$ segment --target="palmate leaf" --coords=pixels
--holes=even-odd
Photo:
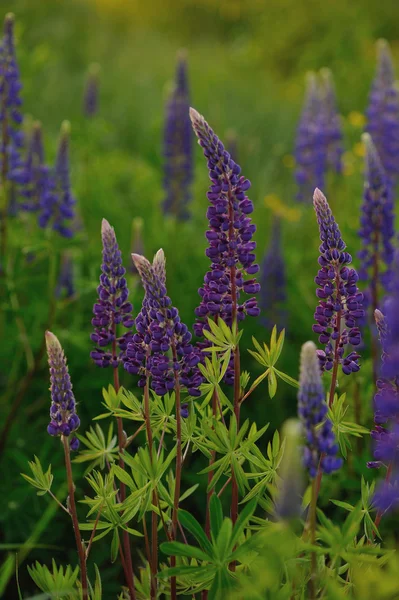
[[[25,474],[21,473],[21,476],[29,483],[38,490],[37,495],[41,496],[45,494],[51,490],[53,480],[53,476],[51,472],[51,464],[48,468],[46,472],[44,472],[42,466],[38,457],[34,455],[34,461],[29,461],[29,466],[31,470],[33,477],[31,477]]]
[[[86,474],[97,467],[103,470],[107,464],[112,464],[118,455],[118,443],[117,436],[113,434],[113,424],[111,421],[106,438],[99,424],[96,424],[94,428],[90,427],[85,436],[78,435],[79,440],[81,441],[85,448],[80,451],[73,462],[80,463],[88,462]]]
[[[347,451],[352,449],[350,440],[350,436],[359,437],[369,433],[369,430],[362,426],[356,423],[345,420],[345,416],[349,406],[345,404],[346,398],[346,394],[344,393],[338,398],[336,394],[333,404],[328,411],[328,415],[333,425],[333,430],[340,447],[341,452],[344,458],[347,459]]]
[[[77,598],[78,594],[75,587],[79,571],[78,565],[73,571],[71,566],[62,567],[58,567],[53,558],[52,563],[52,571],[45,565],[41,565],[38,561],[33,565],[27,567],[31,577],[39,589],[53,597],[66,598]]]

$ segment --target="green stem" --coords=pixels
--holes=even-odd
[[[310,541],[313,546],[316,542],[316,509],[318,493],[317,487],[317,483],[316,478],[312,484],[312,493],[310,506],[309,510],[310,514]],[[310,600],[315,600],[316,596],[317,563],[316,557],[316,553],[312,551],[311,556],[311,573],[309,582],[310,594]]]
[[[177,527],[180,493],[182,468],[181,429],[181,411],[180,384],[178,372],[175,369],[175,401],[176,423],[176,461],[175,484],[174,498],[172,518],[172,529],[173,539],[176,540],[177,536]],[[176,577],[171,577],[171,599],[176,600],[177,594]],[[173,340],[172,345],[173,362],[177,363],[177,354],[175,344]],[[176,556],[171,556],[171,567],[176,566]]]

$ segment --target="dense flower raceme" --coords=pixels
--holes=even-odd
[[[21,166],[21,151],[24,141],[23,133],[20,126],[23,120],[21,109],[22,102],[20,94],[22,87],[16,56],[14,34],[14,16],[10,13],[5,16],[4,25],[3,37],[0,43],[0,173],[7,178],[13,170]]]
[[[99,99],[99,85],[100,67],[97,63],[93,63],[90,67],[87,75],[84,93],[83,104],[83,112],[86,117],[90,118],[96,115],[98,111]]]
[[[270,243],[266,251],[261,267],[260,277],[261,291],[259,302],[262,311],[262,315],[265,315],[267,326],[275,324],[279,326],[284,326],[285,317],[284,304],[286,300],[286,284],[285,263],[282,251],[281,226],[281,220],[277,217],[273,219]]]
[[[47,331],[45,335],[49,366],[50,368],[50,390],[51,394],[50,421],[47,430],[50,435],[55,436],[69,436],[78,429],[80,422],[78,415],[76,413],[76,401],[72,389],[72,385],[64,352],[58,339],[53,333]],[[72,437],[70,441],[70,446],[72,450],[77,450],[79,446],[79,442],[76,437]]]
[[[377,69],[369,97],[369,105],[366,113],[368,122],[365,130],[371,135],[385,171],[390,181],[395,182],[399,173],[399,93],[395,84],[395,76],[393,63],[388,44],[385,40],[379,40],[378,45],[378,58]]]
[[[379,302],[379,289],[380,283],[387,292],[391,278],[391,266],[394,254],[393,240],[394,236],[394,208],[391,194],[389,194],[389,185],[374,144],[369,134],[363,134],[363,140],[366,146],[365,175],[364,197],[360,222],[361,227],[359,233],[362,244],[362,249],[358,255],[362,262],[362,266],[359,272],[360,279],[370,282],[370,288],[367,294],[375,310]]]
[[[124,368],[130,373],[139,376],[138,386],[142,387],[146,386],[147,377],[151,378],[151,387],[157,395],[162,396],[174,389],[178,378],[181,386],[185,387],[191,396],[199,396],[199,385],[203,382],[197,366],[201,358],[199,350],[191,344],[191,334],[185,324],[181,322],[178,311],[172,304],[171,299],[167,296],[165,260],[163,251],[159,250],[155,256],[152,264],[144,257],[133,253],[132,258],[140,275],[145,293],[141,310],[135,321],[136,332],[127,347],[126,355],[124,359]],[[182,416],[188,416],[187,407],[182,404]]]
[[[321,378],[320,363],[318,359],[315,343],[308,341],[302,347],[300,361],[300,373],[298,399],[298,413],[301,420],[306,441],[304,451],[304,464],[313,479],[316,475],[319,464],[323,472],[327,474],[340,468],[343,460],[337,457],[338,448],[332,428],[332,423],[326,415],[328,410]]]
[[[204,285],[199,291],[202,300],[195,312],[197,319],[194,327],[196,335],[203,336],[203,327],[207,327],[206,318],[219,316],[230,326],[232,325],[233,311],[232,282],[237,292],[236,303],[237,321],[243,320],[246,315],[258,316],[260,312],[254,297],[240,303],[240,296],[242,292],[253,295],[259,292],[260,286],[254,278],[245,281],[244,274],[252,276],[259,271],[259,265],[255,263],[255,252],[256,244],[252,239],[256,229],[249,216],[253,211],[253,204],[246,195],[251,183],[240,174],[241,168],[233,161],[221,142],[205,120],[196,110],[190,108],[190,114],[194,130],[207,159],[211,184],[207,195],[210,203],[207,212],[209,227],[206,233],[209,246],[205,253],[211,261],[211,267],[204,279]]]
[[[63,252],[61,259],[61,267],[57,285],[55,290],[55,294],[57,298],[63,298],[67,299],[73,297],[75,293],[75,289],[73,267],[73,260],[71,254],[67,252]]]
[[[43,197],[39,219],[39,225],[44,228],[50,226],[62,236],[68,238],[73,237],[74,231],[73,222],[75,218],[75,208],[76,200],[72,192],[70,178],[69,142],[70,130],[70,126],[68,122],[63,122],[61,129],[55,166],[49,184],[49,188]]]
[[[382,360],[380,372],[380,377],[377,381],[377,390],[374,400],[374,415],[375,427],[371,434],[374,441],[374,461],[368,463],[368,467],[377,467],[386,466],[390,475],[377,489],[374,501],[378,509],[383,512],[388,509],[397,507],[399,503],[399,252],[395,256],[393,275],[393,282],[391,294],[385,302],[385,316],[379,310],[375,311],[376,322],[380,338],[382,350]]]
[[[322,370],[331,370],[336,360],[342,365],[342,371],[346,374],[358,371],[360,367],[358,361],[360,357],[356,351],[352,351],[345,356],[345,347],[349,344],[355,347],[361,344],[361,334],[356,322],[364,317],[363,303],[363,296],[359,291],[357,284],[358,276],[356,270],[347,266],[353,261],[351,255],[345,251],[346,245],[342,239],[340,231],[325,197],[320,190],[316,189],[314,193],[314,203],[321,239],[319,263],[320,267],[315,282],[319,285],[316,294],[320,300],[314,315],[316,323],[313,327],[313,331],[319,334],[319,342],[325,345],[325,350],[318,350],[320,363]]]
[[[111,366],[117,368],[121,361],[127,346],[133,335],[131,329],[134,323],[132,316],[133,307],[128,298],[129,294],[125,277],[125,269],[122,264],[122,259],[114,230],[107,221],[103,218],[101,230],[103,250],[102,255],[103,260],[101,268],[100,283],[97,289],[99,298],[93,309],[94,316],[91,322],[95,329],[91,336],[92,341],[96,344],[96,348],[91,353],[91,357],[99,367],[106,367]],[[118,337],[118,325],[120,325],[129,330]]]
[[[304,104],[297,132],[295,151],[296,165],[295,175],[298,186],[297,200],[302,201],[310,200],[312,192],[316,186],[320,188],[324,187],[326,174],[329,167],[337,173],[342,172],[342,156],[343,152],[341,123],[337,108],[335,92],[331,72],[327,69],[322,69],[319,82],[314,73],[309,73],[307,77],[307,87]]]
[[[166,111],[166,118],[164,130],[164,178],[165,198],[163,204],[164,214],[171,214],[182,220],[189,217],[188,206],[191,199],[191,185],[193,177],[193,162],[192,133],[189,115],[189,90],[187,72],[187,65],[184,53],[180,53],[178,59],[175,84],[168,101]]]

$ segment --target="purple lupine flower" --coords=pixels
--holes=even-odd
[[[164,180],[165,198],[163,204],[163,210],[165,214],[171,214],[181,220],[187,219],[189,215],[188,206],[191,199],[191,185],[193,177],[193,164],[192,133],[189,115],[189,92],[186,57],[184,53],[180,53],[178,57],[175,85],[167,104],[164,132]]]
[[[363,202],[360,223],[361,227],[359,233],[363,248],[357,255],[362,262],[362,266],[359,272],[359,279],[370,282],[370,287],[365,294],[372,307],[374,311],[377,307],[380,299],[379,288],[381,284],[387,292],[391,279],[391,267],[394,255],[393,239],[395,234],[394,227],[394,209],[392,196],[389,192],[389,185],[374,144],[369,134],[363,134],[362,138],[366,146],[365,173],[365,181]]]
[[[210,204],[207,211],[209,226],[206,235],[209,245],[206,254],[211,261],[211,266],[204,279],[204,286],[198,290],[202,300],[195,312],[197,318],[194,328],[197,336],[202,337],[207,317],[220,317],[231,327],[233,323],[233,316],[236,312],[238,322],[247,316],[258,316],[260,311],[254,296],[240,303],[241,292],[251,295],[258,293],[261,287],[253,277],[259,270],[259,265],[255,263],[255,253],[256,243],[251,239],[257,228],[249,216],[253,211],[253,204],[246,194],[251,182],[240,175],[241,168],[233,161],[221,142],[205,120],[197,111],[191,108],[190,115],[195,133],[207,159],[211,184],[207,194]],[[249,280],[244,279],[244,274],[251,275]],[[236,291],[236,299],[231,295]]]
[[[345,356],[345,347],[349,344],[355,347],[361,344],[361,334],[357,322],[364,317],[364,311],[362,306],[363,296],[359,291],[357,284],[358,276],[356,270],[347,267],[352,261],[351,255],[345,251],[346,245],[342,239],[340,231],[325,197],[320,190],[316,189],[314,193],[314,205],[320,232],[321,244],[319,248],[320,254],[318,261],[321,267],[315,280],[319,287],[316,291],[316,295],[320,299],[314,315],[316,323],[313,327],[313,331],[319,334],[319,342],[325,345],[325,350],[317,350],[322,370],[332,370],[335,361],[341,364],[343,373],[347,374],[358,371],[360,367],[358,361],[360,357],[356,351],[352,351]],[[346,327],[342,328],[343,322]]]
[[[399,251],[394,256],[393,278],[391,293],[385,303],[385,316],[379,310],[375,311],[376,322],[379,333],[382,350],[380,377],[377,381],[377,391],[374,398],[374,416],[375,426],[371,434],[374,444],[374,461],[367,463],[369,469],[384,466],[388,469],[386,480],[378,486],[374,499],[374,504],[381,513],[398,507],[399,503]]]
[[[306,95],[297,132],[295,149],[296,167],[295,176],[298,187],[297,200],[302,201],[310,200],[314,187],[324,188],[328,167],[339,174],[342,170],[342,156],[343,152],[342,139],[342,131],[340,119],[337,109],[336,97],[331,72],[324,68],[321,72],[321,84],[319,84],[314,73],[308,73]]]
[[[128,343],[132,338],[133,334],[131,330],[134,323],[132,316],[133,307],[128,299],[129,293],[126,280],[124,276],[126,271],[122,264],[122,258],[113,227],[103,218],[101,230],[103,251],[102,255],[103,261],[101,267],[100,284],[97,289],[99,298],[93,309],[94,316],[92,320],[94,331],[91,335],[91,340],[96,344],[96,348],[91,353],[91,357],[98,367],[106,367],[111,366],[116,369],[122,361]],[[118,337],[118,325],[120,325],[129,330]]]
[[[86,117],[90,118],[96,115],[98,111],[99,99],[99,83],[100,67],[97,63],[93,63],[89,68],[87,75],[84,93],[83,106],[83,112]]]
[[[22,165],[21,150],[24,142],[24,138],[21,126],[23,119],[21,111],[22,101],[20,95],[22,87],[16,55],[14,36],[14,14],[8,13],[5,18],[4,23],[3,37],[0,43],[0,130],[1,134],[0,147],[0,172],[3,178],[9,178],[11,173]]]
[[[67,299],[73,297],[75,294],[74,276],[73,269],[73,262],[71,254],[67,252],[63,252],[61,259],[61,267],[57,285],[55,290],[55,294],[56,298],[61,298],[63,297]]]
[[[342,459],[337,457],[338,448],[330,419],[327,416],[328,409],[325,399],[325,394],[321,379],[320,362],[318,358],[316,346],[313,342],[309,341],[302,346],[300,361],[300,371],[298,401],[298,413],[302,424],[305,437],[305,443],[303,459],[304,465],[308,470],[311,478],[316,476],[319,464],[323,472],[328,474],[340,468],[342,464]]]
[[[298,201],[306,201],[310,198],[315,186],[324,187],[325,155],[323,148],[322,132],[319,126],[319,120],[321,99],[317,84],[315,73],[308,73],[305,98],[303,107],[297,131],[295,146],[295,154],[296,166],[295,177],[298,188],[297,196],[296,197]]]
[[[72,389],[72,385],[64,352],[59,341],[55,335],[47,330],[45,336],[50,372],[50,389],[51,395],[50,422],[47,428],[48,433],[53,436],[69,436],[78,429],[80,422],[78,415],[76,413],[76,401]],[[70,441],[70,446],[72,450],[77,450],[79,446],[79,442],[76,437],[72,437]]]
[[[182,418],[187,419],[189,415],[189,412],[188,403],[182,403],[180,411],[180,414]]]
[[[74,208],[76,201],[72,192],[70,180],[70,171],[69,148],[70,125],[66,121],[62,124],[55,166],[53,171],[49,188],[43,196],[39,221],[39,225],[44,228],[51,225],[52,229],[56,231],[64,237],[71,238],[75,232],[71,222],[75,219],[75,212]]]
[[[174,389],[177,377],[181,386],[185,387],[191,396],[200,396],[199,386],[202,382],[202,378],[197,367],[200,357],[200,351],[191,344],[191,334],[185,324],[181,322],[178,311],[171,303],[171,299],[167,296],[165,260],[163,251],[159,250],[155,256],[152,264],[144,257],[133,253],[132,258],[140,275],[145,292],[142,308],[135,321],[136,332],[127,347],[126,355],[124,359],[124,368],[130,373],[139,376],[138,386],[145,387],[147,380],[147,376],[151,377],[151,387],[158,396],[162,396]]]
[[[30,212],[39,212],[51,191],[53,184],[50,171],[45,162],[42,128],[40,122],[34,122],[25,159],[21,165],[13,170],[10,175],[11,179],[19,186],[19,191],[22,201],[20,205],[23,210]]]
[[[283,325],[285,318],[284,304],[286,300],[286,286],[285,263],[282,251],[281,230],[281,222],[279,218],[275,217],[272,224],[271,240],[264,257],[261,267],[260,282],[261,282],[260,307],[265,316],[265,323],[269,326],[275,324],[279,326]]]
[[[320,106],[321,112],[321,120],[324,121],[323,126],[326,151],[327,165],[333,169],[337,174],[342,172],[343,137],[341,120],[337,108],[337,102],[333,78],[330,70],[325,68],[320,71],[322,86],[322,97]]]
[[[399,173],[399,93],[395,84],[395,76],[393,62],[388,43],[384,40],[379,40],[377,47],[378,56],[376,74],[372,86],[369,98],[369,105],[366,112],[367,122],[366,131],[371,135],[386,174],[390,183],[396,181]]]

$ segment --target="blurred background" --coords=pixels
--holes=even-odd
[[[268,247],[274,215],[281,217],[288,297],[284,309],[287,340],[279,368],[297,378],[299,348],[304,341],[315,338],[311,328],[316,303],[314,277],[317,271],[318,232],[311,204],[296,203],[293,153],[295,133],[304,96],[306,71],[329,67],[333,72],[345,137],[344,174],[329,178],[326,192],[352,255],[360,249],[357,234],[362,191],[363,147],[360,141],[368,95],[375,68],[375,41],[382,37],[389,41],[395,58],[399,58],[399,6],[396,0],[375,1],[311,0],[154,0],[150,2],[119,0],[1,0],[2,13],[13,11],[16,16],[17,53],[23,85],[23,110],[28,125],[34,118],[42,121],[47,157],[53,161],[61,121],[71,122],[71,177],[82,228],[72,240],[59,242],[60,251],[68,250],[73,266],[74,295],[55,299],[52,327],[66,350],[84,432],[93,417],[101,411],[101,387],[110,383],[110,372],[96,368],[90,360],[91,316],[101,264],[101,220],[104,216],[115,228],[127,267],[132,246],[133,219],[141,217],[144,253],[150,258],[160,246],[166,253],[168,292],[186,324],[192,325],[200,287],[208,264],[205,252],[207,169],[201,150],[195,145],[195,168],[190,219],[182,223],[164,215],[161,206],[164,198],[162,143],[166,101],[174,80],[177,51],[186,48],[191,101],[223,140],[235,136],[236,160],[252,183],[250,197],[254,202],[258,262]],[[55,440],[46,434],[49,404],[47,368],[43,358],[23,390],[20,405],[1,456],[0,511],[0,592],[6,598],[15,598],[15,554],[8,549],[24,545],[18,561],[75,561],[69,524],[47,497],[41,498],[19,477],[35,454],[54,467],[56,489],[63,486],[62,454]],[[23,380],[40,348],[48,317],[49,273],[50,258],[43,247],[43,231],[28,233],[16,224],[10,232],[16,252],[14,285],[7,292],[0,322],[0,421],[3,426]],[[272,402],[261,385],[244,411],[260,425],[270,421],[270,433],[296,411],[295,391],[282,383]],[[87,71],[92,62],[100,64],[98,112],[91,119],[83,115],[83,100]],[[93,558],[101,567],[106,598],[115,596],[117,574],[104,550],[94,548]],[[251,334],[266,342],[272,330],[264,318],[246,320],[243,348],[251,346]],[[128,274],[135,312],[140,308],[142,293],[134,275]],[[206,480],[204,475],[201,489],[191,499],[191,508],[201,514]],[[21,588],[27,593],[35,591],[24,564],[20,567]],[[261,368],[243,350],[243,367],[257,377]],[[191,483],[200,467],[194,456],[185,483]],[[123,384],[134,391],[134,382],[124,373]],[[371,392],[365,400],[364,419],[367,423]],[[371,372],[366,362],[361,377]],[[358,457],[360,471],[365,458]],[[29,547],[45,543],[49,548]]]

